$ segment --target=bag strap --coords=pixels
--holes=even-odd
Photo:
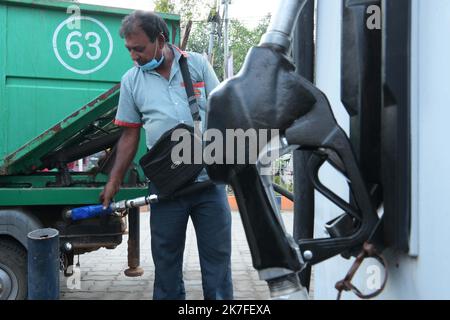
[[[186,57],[182,55],[179,61],[181,71],[185,85],[186,92],[188,97],[189,107],[194,121],[201,121],[200,113],[199,112],[199,108],[192,81]]]

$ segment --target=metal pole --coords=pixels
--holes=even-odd
[[[28,300],[58,300],[60,288],[59,277],[60,256],[59,251],[59,234],[58,230],[47,228],[49,229],[40,229],[33,231],[28,234]]]
[[[293,155],[294,161],[294,225],[293,236],[296,241],[303,239],[308,239],[313,238],[314,224],[314,208],[315,204],[314,197],[314,188],[308,177],[306,169],[307,162],[311,155],[311,151],[294,151]],[[296,28],[294,31],[293,54],[298,73],[310,81],[314,83],[314,53],[315,55],[313,34],[314,30],[314,0],[308,0],[298,20]],[[300,274],[300,280],[301,284],[309,289],[311,274],[311,267],[307,266]]]
[[[140,208],[133,208],[129,210],[128,219],[129,225],[128,254],[128,264],[129,268],[124,272],[126,276],[131,277],[138,277],[143,275],[144,271],[140,266]]]
[[[224,10],[224,19],[225,23],[224,32],[224,79],[226,79],[229,77],[228,72],[228,67],[229,47],[229,39],[228,35],[229,21],[228,13],[229,5],[230,0],[223,0],[223,4],[225,5]]]
[[[216,27],[216,22],[212,21],[211,23],[210,21],[210,34],[208,50],[208,59],[211,64],[213,63],[212,58],[213,54],[214,42],[214,38]]]

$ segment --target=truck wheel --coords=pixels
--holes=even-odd
[[[0,238],[0,300],[24,300],[27,296],[27,252],[19,243],[8,239]]]

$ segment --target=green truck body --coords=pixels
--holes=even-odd
[[[113,112],[117,106],[119,91],[117,86],[122,76],[133,64],[119,34],[121,19],[132,10],[57,1],[0,0],[0,206],[59,204],[89,204],[98,200],[99,188],[84,188],[79,185],[72,189],[51,187],[52,173],[43,174],[41,158],[57,149],[64,142],[108,112]],[[168,25],[172,43],[179,43],[179,16],[162,14]],[[96,174],[95,179],[78,175],[76,179],[101,184],[107,178],[101,174]],[[123,198],[143,193],[124,189],[118,197]],[[145,144],[142,138],[138,157],[145,151]]]
[[[27,250],[26,234],[38,227],[52,227],[59,230],[62,241],[70,240],[74,249],[72,255],[91,251],[103,247],[112,248],[119,244],[125,228],[113,217],[108,222],[92,219],[76,224],[62,220],[64,210],[77,206],[97,204],[114,160],[115,147],[121,131],[113,122],[118,103],[121,76],[134,65],[119,35],[121,21],[131,10],[58,1],[38,0],[0,0],[0,285],[14,278],[21,278],[20,267],[8,277],[8,270],[14,269],[11,260],[2,255],[13,245],[17,246],[16,251]],[[114,200],[128,199],[145,195],[147,190],[145,177],[135,161],[128,172],[121,190]],[[103,156],[93,168],[80,172],[69,171],[68,163],[99,153]],[[168,24],[170,35],[170,42],[178,45],[180,41],[180,19],[178,15],[161,14]],[[0,291],[0,299],[25,297],[22,289],[10,292]],[[146,152],[145,139],[142,133],[136,160]]]

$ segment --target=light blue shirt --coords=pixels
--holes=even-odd
[[[202,54],[191,52],[183,52],[174,46],[170,46],[174,54],[169,81],[155,71],[143,71],[136,66],[132,68],[122,77],[119,102],[115,121],[116,125],[128,127],[143,127],[146,134],[146,144],[149,150],[161,136],[165,132],[182,123],[193,125],[193,121],[189,106],[183,79],[180,68],[179,61],[182,54],[186,56],[199,107],[203,125],[205,123],[207,99],[212,90],[218,85],[219,81],[212,67]],[[205,170],[198,179],[201,181],[207,178]]]

